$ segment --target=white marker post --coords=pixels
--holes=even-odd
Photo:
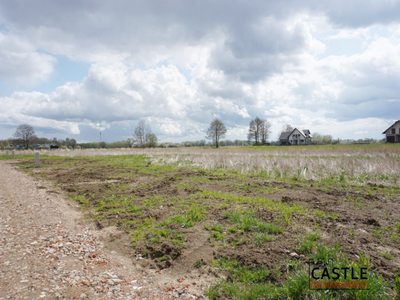
[[[35,152],[35,167],[39,167],[40,166],[39,153],[40,152]]]
[[[6,150],[6,156],[8,156],[8,150]]]

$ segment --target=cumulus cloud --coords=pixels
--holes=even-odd
[[[30,85],[40,81],[46,80],[53,73],[53,67],[57,60],[53,56],[46,54],[37,52],[34,46],[18,37],[0,32],[0,80],[4,80],[9,82],[14,80],[26,84]]]
[[[53,77],[57,54],[92,64],[86,77],[81,82],[66,82],[51,90],[27,91],[21,88],[8,97],[0,97],[2,124],[8,126],[29,121],[72,134],[88,135],[100,131],[130,133],[138,120],[145,119],[152,123],[155,131],[166,138],[201,137],[214,116],[224,120],[232,136],[244,138],[249,121],[256,116],[269,119],[276,131],[285,123],[301,127],[315,126],[329,132],[346,133],[340,129],[352,122],[365,125],[362,120],[373,120],[395,119],[396,111],[392,107],[398,104],[400,72],[400,31],[397,17],[400,12],[399,2],[388,0],[382,2],[348,1],[325,2],[317,1],[256,1],[246,2],[225,0],[192,2],[182,1],[165,3],[150,1],[84,1],[72,3],[40,0],[36,1],[4,1],[0,3],[0,23],[6,24],[7,30],[0,32],[0,79],[33,84]],[[356,39],[365,45],[358,52],[345,55],[323,55],[332,41],[344,43]],[[390,27],[385,36],[380,36],[377,26],[381,29]],[[376,131],[367,129],[372,135]]]

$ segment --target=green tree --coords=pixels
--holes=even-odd
[[[312,140],[313,144],[322,144],[323,136],[320,134],[316,132],[312,135]]]
[[[76,140],[74,139],[70,139],[69,142],[69,144],[74,150],[77,144]]]
[[[324,135],[322,138],[322,143],[325,144],[331,144],[332,142],[332,136],[330,135]]]
[[[227,130],[224,124],[219,119],[215,118],[211,123],[210,126],[207,131],[205,137],[210,140],[212,140],[213,144],[215,144],[216,148],[220,147],[219,146],[219,141],[220,139],[225,137]]]
[[[157,147],[157,139],[156,135],[152,133],[148,133],[146,136],[146,139],[147,145],[149,148],[153,148]]]

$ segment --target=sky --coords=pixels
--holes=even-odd
[[[249,0],[245,1],[223,0],[132,0],[128,1],[82,0],[1,0],[0,5],[0,140],[11,137],[19,124],[31,124],[39,137],[75,138],[79,142],[99,141],[101,131],[102,140],[108,142],[124,140],[131,136],[139,120],[145,120],[160,141],[169,142],[202,140],[213,118],[219,118],[228,128],[226,139],[246,139],[249,122],[257,116],[271,122],[271,140],[276,140],[284,124],[343,139],[383,138],[382,132],[400,118],[400,1],[393,0],[311,1],[279,0]]]

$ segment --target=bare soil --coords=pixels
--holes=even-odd
[[[112,159],[63,158],[59,159],[43,159],[41,168],[31,168],[31,162],[20,160],[16,164],[39,180],[48,195],[65,195],[73,206],[79,207],[87,222],[94,224],[108,251],[115,251],[130,262],[138,272],[148,272],[154,275],[154,280],[171,291],[184,288],[192,294],[200,295],[204,288],[217,280],[229,278],[229,274],[219,272],[209,264],[211,260],[222,256],[235,259],[244,265],[254,267],[261,266],[277,270],[270,273],[269,281],[278,284],[284,282],[287,269],[284,262],[292,258],[289,254],[297,252],[297,240],[303,233],[319,231],[325,244],[331,246],[338,241],[341,246],[341,251],[354,261],[361,252],[371,257],[371,261],[376,271],[387,279],[391,279],[400,266],[400,239],[395,227],[400,220],[400,197],[396,189],[388,186],[377,186],[372,184],[364,186],[338,185],[327,186],[313,182],[303,183],[270,180],[257,177],[245,177],[227,173],[178,168],[170,169],[143,164],[129,165],[121,162],[113,163]],[[226,216],[226,212],[244,210],[253,211],[259,220],[284,226],[284,232],[272,241],[259,245],[254,244],[251,232],[226,232],[232,225]],[[201,196],[203,190],[250,198],[268,198],[278,203],[284,203],[290,206],[300,206],[312,213],[306,215],[293,213],[290,224],[283,224],[279,212],[248,201],[228,202],[224,206],[224,200]],[[207,210],[206,218],[190,227],[173,224],[157,227],[160,223],[177,214],[183,214],[196,204]],[[154,242],[157,237],[150,229],[143,230],[143,238],[132,244],[132,234],[148,219],[155,220],[152,229],[164,228],[182,236],[182,243],[174,243],[171,237]],[[217,223],[223,226],[225,239],[221,241],[210,238],[210,231],[204,228]],[[129,199],[128,206],[115,201],[108,204],[103,201],[113,196],[117,199]],[[384,258],[383,253],[390,253],[394,259]],[[129,207],[137,207],[137,211],[129,211]]]

